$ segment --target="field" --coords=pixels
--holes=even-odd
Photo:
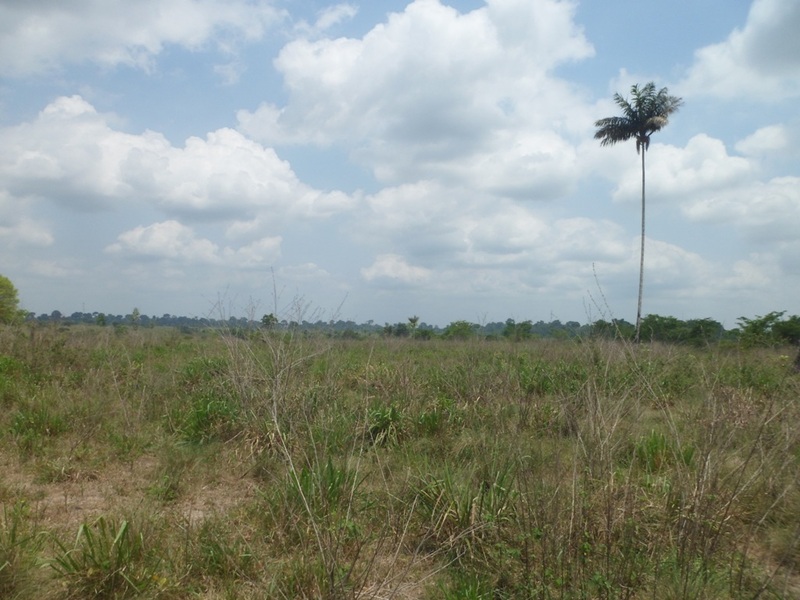
[[[608,598],[655,599],[800,598],[800,377],[791,370],[792,349],[695,348],[598,340],[462,341],[375,338],[347,340],[282,331],[183,332],[170,328],[22,326],[0,329],[0,599],[165,598],[354,598],[399,599]]]

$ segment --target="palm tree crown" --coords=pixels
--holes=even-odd
[[[600,138],[602,146],[612,145],[635,137],[637,153],[642,149],[647,150],[649,146],[651,134],[660,130],[667,125],[669,116],[678,110],[683,102],[681,98],[669,95],[668,88],[663,88],[656,93],[654,82],[649,82],[640,88],[638,84],[632,86],[631,91],[632,101],[622,97],[618,92],[614,96],[614,102],[622,109],[623,116],[610,117],[598,120],[594,125],[598,128],[594,136],[596,140]]]

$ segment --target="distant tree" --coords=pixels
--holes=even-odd
[[[763,316],[757,316],[753,319],[749,319],[745,317],[741,317],[736,321],[739,325],[739,340],[741,344],[748,347],[761,346],[768,346],[774,344],[777,340],[774,332],[774,328],[780,321],[785,311],[773,311]]]
[[[19,321],[23,318],[23,314],[19,308],[18,292],[11,280],[4,276],[0,275],[0,323],[8,324]]]
[[[431,340],[435,335],[435,331],[431,328],[421,328],[416,330],[414,339],[419,340],[426,340],[424,341]]]
[[[104,313],[98,313],[95,318],[95,323],[100,326],[105,326],[107,325],[107,321],[106,316]]]
[[[796,315],[792,315],[786,319],[778,322],[773,325],[773,331],[778,340],[790,344],[795,345],[800,344],[800,316]]]
[[[679,109],[683,102],[681,98],[669,95],[667,87],[657,91],[654,83],[650,82],[641,87],[637,84],[632,86],[631,91],[632,100],[624,99],[618,92],[614,96],[614,101],[622,111],[622,116],[604,118],[594,122],[597,129],[594,138],[601,140],[601,146],[612,145],[635,138],[637,152],[641,157],[642,184],[641,189],[641,240],[639,286],[635,332],[635,339],[638,343],[640,337],[645,243],[645,154],[649,147],[651,135],[668,125],[668,118]]]
[[[411,331],[411,337],[414,338],[419,322],[419,317],[415,315],[413,316],[408,318],[409,324]]]
[[[533,325],[531,320],[527,320],[517,324],[514,319],[509,318],[506,322],[502,332],[502,336],[514,341],[519,341],[530,338],[532,334]]]
[[[515,339],[516,329],[516,323],[514,319],[510,318],[506,320],[505,325],[502,332],[503,337],[511,339]]]
[[[693,319],[686,322],[687,332],[687,337],[686,341],[693,345],[700,346],[706,345],[709,343],[721,340],[724,336],[725,330],[722,324],[717,321],[710,318]]]
[[[130,321],[133,326],[136,327],[138,326],[141,318],[141,314],[138,308],[135,307],[132,312],[130,316]]]
[[[451,322],[445,329],[442,335],[447,339],[452,339],[465,340],[474,337],[479,327],[478,325],[462,320]]]
[[[261,324],[263,328],[270,330],[274,329],[278,323],[278,318],[272,313],[266,314],[261,318]]]
[[[639,335],[643,338],[653,341],[670,342],[679,342],[684,335],[685,324],[677,318],[670,316],[663,316],[650,314],[641,319]]]
[[[590,336],[612,339],[632,339],[635,334],[635,326],[623,319],[612,319],[611,322],[601,319],[592,323],[590,327]]]
[[[411,332],[409,325],[405,323],[396,323],[392,328],[392,334],[396,337],[408,337]]]

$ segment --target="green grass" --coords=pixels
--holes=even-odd
[[[40,327],[32,333],[22,326],[0,330],[0,497],[0,595],[4,598],[543,598],[787,598],[800,596],[800,491],[796,474],[800,469],[800,379],[782,358],[788,349],[686,348],[652,344],[633,346],[600,340],[507,342],[470,340],[336,339],[289,332],[181,332],[167,328]]]

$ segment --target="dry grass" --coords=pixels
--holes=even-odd
[[[217,332],[186,334],[169,329],[131,330],[75,327],[0,330],[0,503],[0,598],[720,598],[786,598],[800,596],[800,578],[798,380],[779,352],[715,348],[696,350],[654,345],[629,346],[604,342],[340,340],[267,331],[243,336]]]

